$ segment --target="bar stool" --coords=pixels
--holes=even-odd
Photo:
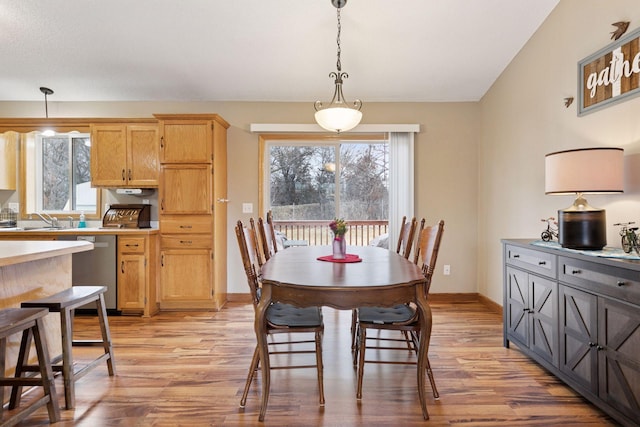
[[[4,386],[11,386],[13,391],[24,386],[43,386],[44,396],[40,398],[5,421],[0,421],[1,426],[15,425],[39,408],[46,404],[50,422],[54,423],[60,420],[60,410],[58,404],[53,373],[44,331],[43,322],[44,316],[48,314],[48,310],[35,308],[10,308],[0,310],[0,373],[0,420],[2,416],[4,399]],[[5,371],[7,340],[8,336],[22,332],[22,340],[15,371],[28,360],[29,347],[25,345],[33,337],[37,354],[39,377],[23,378],[16,374],[14,378],[4,377]],[[13,409],[18,406],[10,404],[8,408]]]
[[[75,407],[75,381],[80,379],[90,370],[103,361],[107,362],[108,371],[110,376],[114,376],[116,372],[114,356],[104,299],[105,286],[73,286],[66,290],[45,298],[23,302],[21,307],[29,307],[48,308],[50,312],[60,312],[62,343],[62,354],[52,360],[54,371],[63,373],[65,396],[65,409],[71,409]],[[96,302],[102,340],[73,340],[73,329],[74,309],[91,302]],[[72,346],[100,346],[104,347],[104,353],[88,364],[76,371],[73,364]],[[23,366],[20,372],[16,372],[17,376],[23,372],[35,370],[35,366]],[[12,392],[12,401],[19,398],[19,393]],[[62,359],[62,365],[58,364]]]

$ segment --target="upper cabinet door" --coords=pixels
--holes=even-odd
[[[160,152],[161,163],[211,163],[213,158],[212,149],[212,121],[176,120],[168,120],[161,123]]]
[[[128,185],[145,188],[158,187],[159,167],[159,149],[157,125],[132,125],[127,127],[128,156],[127,163],[127,175]]]
[[[91,125],[91,178],[92,186],[119,187],[126,185],[127,175],[126,125]]]

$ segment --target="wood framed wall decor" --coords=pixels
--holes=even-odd
[[[640,27],[595,53],[578,62],[578,116],[612,105],[640,94]]]

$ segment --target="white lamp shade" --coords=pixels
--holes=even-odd
[[[345,107],[332,107],[317,111],[315,114],[315,120],[324,129],[335,132],[341,132],[351,130],[359,124],[362,118],[362,113],[356,109]]]
[[[606,193],[619,193],[623,192],[624,175],[623,170],[623,159],[624,151],[620,148],[586,148],[550,153],[545,156],[545,194]]]

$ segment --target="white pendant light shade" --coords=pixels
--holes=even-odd
[[[353,107],[349,106],[345,99],[342,90],[343,81],[349,77],[347,73],[342,71],[340,55],[341,51],[340,42],[341,27],[340,10],[347,2],[347,0],[332,0],[332,4],[337,8],[337,21],[338,25],[337,42],[337,61],[336,63],[337,71],[329,73],[329,77],[334,79],[335,88],[332,100],[326,107],[321,101],[316,101],[314,107],[316,111],[315,115],[315,119],[319,126],[329,131],[338,133],[351,130],[359,124],[362,118],[362,114],[360,110],[362,106],[362,100],[356,99],[353,103]]]
[[[322,128],[334,132],[342,132],[350,130],[357,126],[360,122],[362,118],[362,113],[361,111],[346,107],[333,107],[317,111],[315,114],[315,120]]]

